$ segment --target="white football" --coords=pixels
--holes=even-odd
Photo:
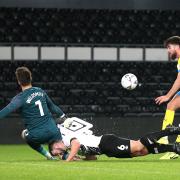
[[[136,76],[135,75],[131,73],[128,73],[124,75],[121,80],[121,84],[123,88],[130,90],[132,90],[136,88],[138,84],[138,80]]]

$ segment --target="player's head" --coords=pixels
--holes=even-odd
[[[18,67],[16,70],[15,75],[16,73],[17,82],[18,80],[19,85],[24,86],[30,85],[32,80],[32,75],[30,70],[26,67]]]
[[[61,156],[65,153],[67,149],[63,142],[60,140],[56,141],[53,142],[48,144],[49,151],[52,156]]]
[[[180,37],[178,36],[173,36],[165,40],[164,45],[167,49],[168,51],[168,53],[171,59],[174,60],[175,60],[175,59],[180,57],[180,54],[178,54],[178,51],[180,51]]]

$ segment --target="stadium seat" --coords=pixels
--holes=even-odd
[[[34,78],[33,85],[39,87],[43,88],[52,99],[56,103],[67,113],[78,113],[83,114],[88,113],[92,115],[123,116],[132,116],[135,114],[141,116],[157,116],[165,111],[165,105],[157,106],[154,101],[154,98],[167,92],[167,90],[171,87],[172,79],[177,76],[173,73],[168,73],[174,71],[176,64],[167,62],[166,63],[146,62],[103,62],[91,61],[84,62],[78,61],[78,62],[54,61],[49,62],[19,61],[10,62],[5,61],[1,61],[0,66],[1,73],[0,80],[0,101],[2,102],[2,106],[10,102],[11,98],[17,94],[20,90],[16,82],[14,74],[16,67],[24,65],[32,69]],[[122,88],[120,81],[121,77],[132,68],[135,72],[141,85],[134,90],[130,91]],[[149,69],[156,70],[152,76]],[[147,67],[147,71],[143,69]],[[12,71],[8,71],[10,67]],[[163,72],[161,69],[163,66]],[[165,75],[164,72],[168,72]]]
[[[55,9],[39,8],[0,8],[0,38],[1,42],[23,42],[21,43],[30,42],[63,43],[81,43],[112,44],[161,44],[166,37],[178,34],[179,30],[179,19],[177,18],[178,10],[128,10],[124,10],[94,9],[90,10],[86,9],[61,9],[53,8]],[[69,29],[73,29],[73,31],[69,31]]]

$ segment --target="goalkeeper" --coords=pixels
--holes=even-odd
[[[109,157],[124,158],[130,158],[138,156],[143,156],[149,154],[157,154],[167,152],[174,152],[180,154],[180,143],[168,144],[159,144],[157,141],[162,137],[172,135],[176,135],[180,134],[180,127],[168,127],[167,129],[157,132],[150,133],[143,137],[138,140],[132,140],[119,137],[113,134],[105,134],[101,136],[96,136],[92,134],[80,133],[72,133],[61,125],[58,126],[62,133],[62,140],[51,142],[49,145],[49,152],[54,156],[60,156],[63,160],[70,161],[77,160],[77,156],[78,152],[85,156],[87,160],[95,160],[97,155],[105,154]],[[68,153],[68,149],[71,151]]]
[[[16,69],[16,77],[19,84],[22,90],[22,92],[16,95],[7,106],[0,110],[0,120],[6,116],[17,109],[19,109],[23,118],[26,130],[23,132],[23,136],[28,144],[35,150],[44,156],[49,159],[54,159],[51,155],[41,144],[49,143],[53,141],[61,140],[62,138],[61,134],[55,123],[53,118],[51,112],[57,114],[59,118],[65,116],[61,109],[53,103],[46,93],[42,89],[37,87],[33,87],[31,83],[32,77],[30,70],[26,67],[20,67]]]

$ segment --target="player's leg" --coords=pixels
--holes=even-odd
[[[146,139],[148,141],[150,140],[154,142],[158,141],[159,139],[165,136],[178,135],[180,134],[180,127],[170,126],[165,129],[160,131],[158,131],[149,133],[142,137],[141,139]]]
[[[29,133],[27,129],[26,129],[24,130],[23,130],[21,135],[22,137],[30,147],[39,153],[44,156],[49,160],[54,159],[49,152],[38,143],[36,143],[32,141],[30,135],[29,137]]]
[[[172,144],[161,144],[157,143],[157,140],[162,137],[165,136],[175,135],[180,134],[180,128],[178,127],[169,127],[166,129],[161,131],[150,133],[141,138],[140,137],[140,142],[146,147],[149,153],[155,154],[167,152],[174,152],[179,154],[179,149],[176,148],[179,148],[179,144],[178,143]]]
[[[178,92],[171,101],[167,104],[167,108],[163,122],[162,129],[165,129],[168,125],[172,125],[174,120],[175,111],[179,108],[180,108],[180,92]],[[161,159],[174,159],[178,157],[178,155],[174,153],[167,153],[160,158]],[[157,142],[164,144],[168,144],[169,142],[168,143],[168,138],[167,136],[162,138]],[[176,140],[178,142],[180,142],[180,136],[178,136]]]
[[[56,159],[52,156],[51,155],[42,145],[38,144],[37,144],[33,142],[26,141],[29,146],[33,149],[38,152],[42,155],[44,156],[49,160],[53,160]]]
[[[180,108],[180,90],[176,95],[174,99],[173,99],[171,104],[170,102],[169,109],[171,109],[175,111]],[[176,142],[180,143],[180,136],[178,136],[176,140]]]
[[[153,142],[142,142],[139,140],[140,141],[135,141],[131,140],[130,142],[131,148],[131,153],[133,157],[138,156],[143,156],[149,154],[158,154],[166,152],[174,152],[179,154],[180,152],[180,145],[179,143],[169,144],[160,144],[156,142],[152,143]]]
[[[103,153],[110,157],[125,158],[132,157],[132,154],[136,152],[137,153],[141,153],[141,151],[145,153],[145,149],[144,146],[147,148],[149,153],[154,153],[155,149],[153,149],[153,146],[158,139],[164,136],[165,136],[177,134],[180,134],[180,128],[172,127],[161,131],[150,133],[140,139],[141,143],[141,144],[136,141],[132,141],[131,141],[128,139],[118,137],[112,134],[108,134],[104,135],[103,136],[100,143],[100,146],[99,146],[102,152]],[[169,150],[171,150],[173,152],[175,152],[171,149],[170,149],[163,150],[159,150],[159,152],[161,151],[166,152]],[[161,145],[160,149],[165,147]],[[132,142],[133,142],[135,143],[133,144]]]
[[[145,145],[147,144],[147,145],[155,143],[157,143],[157,141],[161,138],[165,136],[178,135],[180,134],[180,127],[176,127],[173,126],[169,127],[164,130],[155,132],[149,133],[144,136],[140,138],[141,143]]]
[[[163,118],[162,130],[164,130],[168,125],[172,125],[174,120],[175,111],[179,108],[180,108],[180,92],[178,92],[174,97],[167,105],[167,107],[164,119]],[[167,144],[168,142],[168,138],[166,137],[164,137],[160,139],[159,143]],[[180,142],[180,138],[179,141],[177,142]]]
[[[102,153],[103,154],[105,154],[110,157],[123,158],[130,158],[136,156],[141,156],[146,155],[151,153],[154,154],[162,153],[170,151],[171,152],[180,152],[179,144],[175,145],[176,144],[171,145],[167,144],[169,145],[160,144],[155,141],[155,139],[159,139],[161,137],[165,135],[171,135],[175,133],[177,133],[176,130],[174,132],[166,130],[158,132],[152,133],[143,137],[140,140],[136,141],[118,137],[114,135],[110,134],[103,135],[99,146]],[[179,148],[178,150],[176,149]]]

